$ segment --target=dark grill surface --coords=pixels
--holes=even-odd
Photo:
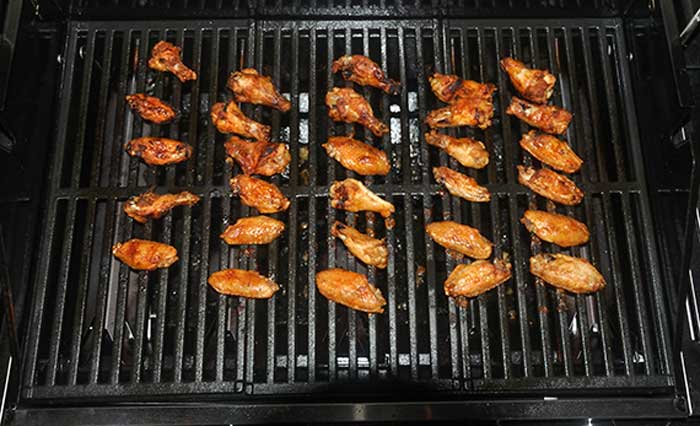
[[[72,24],[66,50],[61,102],[35,280],[24,379],[24,397],[34,400],[116,396],[139,401],[178,394],[259,394],[364,392],[382,392],[398,385],[419,395],[506,392],[540,394],[670,391],[672,384],[664,304],[654,245],[621,22],[609,19],[532,21],[457,21],[426,20],[339,22],[317,21],[277,21],[81,22]],[[581,206],[557,209],[589,224],[592,243],[566,252],[589,258],[609,281],[605,290],[589,297],[563,294],[535,280],[528,272],[529,255],[558,248],[532,240],[518,220],[527,207],[552,208],[517,184],[516,164],[538,164],[516,144],[525,126],[504,112],[512,91],[497,61],[508,54],[553,71],[559,79],[553,101],[575,113],[567,138],[586,163],[574,179],[587,193]],[[232,170],[224,163],[223,136],[208,121],[212,103],[231,98],[224,84],[229,71],[251,65],[272,77],[293,102],[288,115],[245,105],[245,112],[273,126],[273,139],[289,143],[293,158],[289,173],[273,179],[293,201],[289,211],[275,216],[287,223],[285,235],[268,247],[230,248],[217,237],[227,225],[250,213],[227,189]],[[329,72],[332,59],[350,52],[367,54],[403,83],[399,97],[359,88],[392,131],[379,141],[357,126],[354,135],[385,149],[393,165],[389,176],[364,179],[367,185],[396,204],[396,227],[387,231],[380,217],[330,209],[326,191],[333,180],[355,175],[328,158],[321,146],[329,135],[350,133],[353,126],[331,122],[323,103],[326,90],[335,85],[350,85]],[[486,170],[466,172],[489,187],[494,198],[489,204],[473,204],[447,196],[431,177],[433,165],[459,166],[423,142],[424,116],[439,105],[425,79],[434,70],[497,83],[495,124],[484,132],[464,128],[449,133],[483,139],[492,156]],[[495,245],[495,254],[511,256],[514,279],[461,307],[444,297],[442,283],[457,262],[424,235],[424,224],[447,217],[479,228]],[[315,290],[314,273],[333,265],[367,273],[389,300],[385,314],[369,316],[328,302]],[[251,268],[273,277],[283,289],[269,301],[252,301],[216,295],[205,282],[210,273],[225,267]],[[169,269],[147,274],[132,272],[111,257],[110,246],[133,236],[167,242],[178,248],[181,260]],[[204,197],[198,206],[176,209],[162,220],[136,225],[121,212],[125,199],[150,187],[171,191],[188,189]],[[366,270],[328,232],[336,218],[386,238],[392,253],[386,271]],[[121,146],[132,137],[151,134],[177,138],[196,146],[190,162],[169,168],[149,168],[126,154]],[[199,80],[183,85],[144,66],[152,46],[162,37],[183,46],[184,60],[199,73]],[[152,126],[132,117],[123,96],[134,91],[154,93],[179,108],[182,116],[175,124]]]

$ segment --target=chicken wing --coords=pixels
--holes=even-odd
[[[118,243],[113,246],[112,251],[114,256],[134,270],[143,270],[152,271],[156,269],[169,267],[178,260],[177,251],[175,247],[165,244],[152,241],[137,239],[132,239],[122,243]]]
[[[212,122],[220,133],[233,133],[260,141],[268,141],[270,138],[270,126],[265,125],[246,117],[235,102],[230,102],[227,104],[221,103],[217,103],[212,106],[210,115]]]
[[[491,119],[494,113],[493,102],[489,99],[474,97],[469,97],[465,98],[459,98],[455,100],[448,106],[431,111],[427,116],[425,121],[427,125],[433,128],[440,128],[466,126],[475,127],[482,129],[486,129],[492,124]]]
[[[130,141],[125,145],[125,149],[128,154],[132,156],[140,157],[146,164],[158,166],[176,164],[187,160],[192,156],[193,148],[188,144],[172,139],[156,137],[141,137]]]
[[[493,244],[489,240],[482,236],[477,229],[451,221],[429,223],[426,227],[426,231],[435,242],[446,248],[476,259],[485,259],[491,256]]]
[[[335,87],[328,92],[325,99],[327,107],[329,108],[329,117],[335,121],[340,121],[348,123],[357,123],[369,129],[375,136],[380,137],[389,131],[389,127],[375,117],[371,106],[363,97],[352,89]]]
[[[521,223],[532,233],[544,241],[556,244],[562,247],[569,247],[584,244],[589,240],[589,231],[586,225],[568,216],[537,210],[526,210],[523,217],[521,219]]]
[[[173,208],[177,206],[191,206],[199,202],[200,197],[186,191],[174,194],[164,194],[160,195],[150,191],[132,197],[124,204],[124,209],[125,213],[136,221],[141,223],[145,223],[150,219],[156,219],[160,218],[166,214]]]
[[[267,106],[285,112],[289,111],[291,107],[291,102],[282,96],[275,87],[270,77],[261,75],[254,69],[249,68],[234,72],[229,77],[227,84],[234,94],[237,101],[240,102],[256,104]]]
[[[247,175],[238,175],[230,180],[230,186],[234,194],[240,196],[243,203],[248,206],[255,208],[261,213],[267,214],[274,213],[286,210],[289,206],[290,202],[282,193],[276,185]]]
[[[477,98],[486,100],[491,102],[493,93],[496,91],[496,86],[490,83],[481,83],[471,80],[464,80],[455,75],[450,75],[435,73],[429,77],[429,82],[432,90],[436,97],[441,101],[449,104],[459,99],[468,98]]]
[[[478,260],[468,264],[458,264],[444,283],[444,290],[447,296],[452,297],[475,297],[492,289],[511,278],[511,264],[505,260],[501,259],[497,259],[492,263],[485,260]]]
[[[141,118],[145,120],[160,124],[168,122],[175,118],[176,114],[173,108],[158,98],[146,95],[141,93],[131,95],[127,95],[125,98],[130,108],[138,113]]]
[[[370,145],[347,136],[338,136],[329,138],[327,143],[322,145],[329,156],[339,162],[346,168],[364,176],[371,175],[387,175],[391,167],[389,161],[385,152]]]
[[[554,84],[556,83],[556,77],[546,70],[532,69],[527,67],[520,61],[507,57],[500,61],[501,66],[507,73],[513,85],[520,94],[525,98],[533,102],[541,104],[546,103],[553,93]]]
[[[265,216],[255,216],[251,217],[246,217],[238,219],[235,224],[228,226],[220,236],[228,245],[240,245],[255,244],[257,245],[268,244],[275,240],[284,232],[285,228],[284,222]]]
[[[527,187],[536,193],[553,201],[566,205],[577,205],[582,201],[584,194],[576,185],[573,181],[566,177],[548,169],[544,168],[537,170],[531,167],[517,166],[519,183]]]
[[[275,143],[264,141],[252,142],[233,136],[224,145],[227,155],[238,163],[245,174],[256,174],[266,176],[271,176],[283,172],[291,160],[291,156],[287,145],[280,143]]]
[[[383,269],[387,267],[388,255],[388,250],[384,241],[374,238],[362,233],[357,230],[336,220],[331,229],[331,234],[341,240],[352,254],[366,264]]]
[[[567,173],[574,173],[579,170],[583,162],[567,143],[551,135],[540,133],[533,130],[523,135],[520,141],[520,146],[536,158],[542,162],[557,170]]]
[[[369,282],[366,276],[358,273],[337,268],[321,271],[316,274],[316,284],[319,291],[323,296],[332,301],[343,305],[353,309],[371,313],[383,313],[383,308],[386,304],[386,301],[382,295],[381,291]]]
[[[460,197],[466,200],[474,202],[488,202],[491,198],[488,189],[479,185],[475,179],[453,170],[446,167],[433,167],[433,173],[435,178],[438,183],[444,185],[452,196]]]
[[[181,57],[181,49],[168,42],[160,41],[153,47],[151,56],[148,62],[148,66],[153,69],[159,71],[164,72],[168,71],[172,73],[183,83],[189,80],[197,80],[197,74],[192,70],[183,64]]]
[[[334,61],[332,65],[332,72],[336,73],[340,71],[344,79],[354,82],[363,86],[371,86],[382,90],[388,94],[395,95],[399,94],[400,83],[386,77],[380,66],[366,56],[360,55],[345,55]]]
[[[461,164],[466,167],[480,169],[486,166],[489,161],[489,154],[483,143],[474,139],[468,137],[458,138],[436,132],[435,130],[425,134],[425,139],[428,144],[439,148],[443,150],[449,155],[454,158]]]
[[[531,126],[538,128],[547,133],[557,134],[561,134],[565,133],[572,118],[572,113],[553,105],[539,105],[531,103],[516,97],[512,97],[511,103],[506,110],[507,114],[513,115]]]
[[[256,299],[270,299],[279,289],[278,284],[268,278],[261,275],[255,271],[251,271],[238,269],[226,269],[214,273],[208,277],[208,284],[216,291],[221,294]]]
[[[598,270],[585,259],[573,257],[562,254],[540,254],[530,258],[530,272],[553,286],[575,293],[588,293],[595,292],[605,287],[606,283],[605,280]]]
[[[351,212],[368,211],[378,212],[382,217],[387,218],[395,211],[395,207],[390,203],[380,198],[363,184],[355,179],[348,178],[342,181],[337,181],[332,184],[329,191],[329,195],[331,199],[331,204],[332,208],[343,209]]]

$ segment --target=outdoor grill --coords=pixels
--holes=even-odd
[[[514,419],[688,418],[697,403],[700,324],[693,278],[700,268],[695,234],[698,175],[695,165],[695,68],[686,61],[678,35],[691,4],[597,1],[360,1],[326,2],[149,1],[74,2],[26,2],[14,49],[6,106],[0,117],[8,141],[0,190],[4,299],[5,420],[19,424],[220,423]],[[566,250],[532,237],[518,221],[527,208],[553,211],[555,206],[518,183],[516,166],[541,164],[516,144],[528,126],[504,112],[514,91],[498,60],[511,55],[534,67],[550,70],[558,78],[552,102],[575,114],[565,138],[585,162],[573,179],[586,195],[580,206],[555,208],[589,225],[590,243]],[[289,210],[272,216],[286,223],[286,232],[269,246],[229,246],[218,237],[226,226],[253,212],[232,194],[227,182],[238,171],[224,161],[227,136],[217,132],[208,115],[212,104],[233,99],[225,84],[229,73],[249,66],[268,76],[293,105],[288,114],[242,103],[246,115],[272,126],[272,140],[288,144],[293,158],[288,171],[271,179],[291,201]],[[458,162],[424,142],[426,113],[441,106],[426,80],[434,71],[496,84],[494,124],[484,131],[462,127],[446,133],[482,139],[492,157],[487,168],[466,172],[491,190],[491,202],[478,204],[452,197],[433,179],[432,166],[458,167]],[[508,256],[514,267],[512,280],[462,304],[446,297],[441,285],[460,260],[449,256],[424,233],[426,223],[449,219],[476,227],[494,244],[494,257]],[[366,54],[402,85],[396,97],[368,88],[357,88],[391,132],[379,139],[364,128],[330,121],[323,97],[333,86],[354,86],[331,72],[332,61],[345,54]],[[561,252],[589,259],[607,279],[606,289],[591,295],[573,295],[548,286],[528,272],[530,255]],[[388,302],[384,314],[368,315],[328,301],[315,289],[315,272],[335,266],[362,273],[380,288]],[[362,177],[341,167],[320,147],[329,136],[350,134],[387,152],[393,169],[388,176]],[[377,214],[344,212],[330,207],[328,187],[347,177],[356,178],[396,206],[392,229]],[[132,271],[111,255],[112,244],[134,237],[175,245],[181,259],[171,267],[150,273]],[[281,290],[268,301],[219,295],[206,284],[210,273],[230,267],[257,270],[280,284]],[[203,198],[198,205],[174,210],[162,219],[138,225],[122,212],[125,200],[150,188],[163,192],[190,191]],[[175,167],[150,167],[123,151],[125,141],[147,135],[175,138],[195,146],[193,158]],[[336,219],[386,239],[390,254],[387,270],[366,267],[329,233]],[[186,84],[146,66],[152,48],[161,39],[182,47],[183,59],[200,77]],[[141,91],[166,100],[179,111],[179,119],[161,126],[142,121],[127,108],[124,95]]]

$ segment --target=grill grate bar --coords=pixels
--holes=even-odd
[[[318,216],[317,212],[316,197],[309,197],[308,252],[308,328],[308,381],[312,383],[317,381],[316,370],[316,291],[315,280],[317,256],[316,235],[317,228],[315,222]],[[312,28],[309,32],[310,42],[309,77],[309,91],[308,95],[309,115],[309,123],[316,123],[320,117],[317,111],[317,104],[321,100],[317,100],[317,78],[316,74],[318,67],[317,62],[323,58],[317,58],[317,50],[318,40],[316,31]],[[317,179],[317,167],[313,167],[317,162],[317,147],[316,133],[309,128],[308,136],[309,164],[309,181],[311,186],[316,185]]]

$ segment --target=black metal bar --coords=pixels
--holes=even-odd
[[[308,325],[308,348],[307,359],[308,371],[308,381],[312,383],[317,380],[316,372],[316,291],[315,278],[317,263],[316,231],[317,228],[315,224],[317,217],[316,197],[310,196],[309,200],[308,247],[308,315],[307,319]],[[324,58],[317,58],[317,42],[318,35],[316,29],[310,29],[309,34],[310,39],[309,78],[309,91],[308,95],[309,115],[309,123],[317,122],[319,115],[317,111],[317,80],[316,73],[318,60]],[[309,185],[315,185],[317,181],[317,168],[313,166],[317,164],[317,152],[314,148],[318,142],[316,138],[316,132],[309,127],[308,135],[309,165]]]
[[[0,68],[0,111],[4,110],[8,91],[8,86],[11,74],[15,48],[20,25],[21,14],[23,5],[23,0],[9,0],[6,4],[6,8],[4,16],[4,22],[1,28],[0,37],[0,64],[3,64]]]

